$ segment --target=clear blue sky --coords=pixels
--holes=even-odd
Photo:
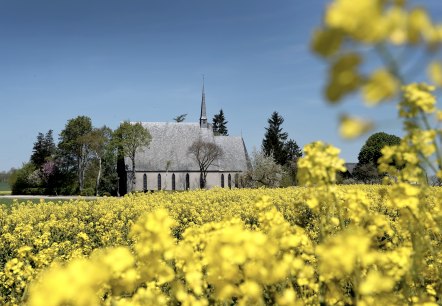
[[[400,126],[396,119],[394,105],[368,110],[362,107],[359,97],[348,98],[342,106],[332,107],[327,105],[322,96],[322,89],[326,78],[325,65],[309,51],[309,41],[315,26],[319,26],[326,0],[300,1],[223,0],[219,1],[196,0],[176,1],[54,0],[50,1],[0,0],[0,142],[0,171],[20,166],[29,159],[37,133],[53,129],[56,139],[68,120],[79,115],[89,115],[96,127],[106,125],[115,129],[122,120],[141,121],[170,121],[179,114],[188,113],[187,121],[197,121],[199,116],[202,74],[206,76],[206,98],[209,119],[222,108],[228,121],[230,135],[243,135],[249,152],[260,147],[268,117],[276,109],[285,119],[283,129],[301,146],[316,140],[323,140],[341,148],[343,157],[348,161],[357,161],[357,154],[365,138],[351,142],[340,140],[337,131],[337,116],[344,111],[379,119],[379,130],[398,134]],[[426,5],[434,16],[442,16],[440,0],[418,1]]]

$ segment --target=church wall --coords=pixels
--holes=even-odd
[[[135,191],[158,191],[158,176],[160,173],[161,181],[161,190],[172,190],[172,176],[175,175],[175,190],[186,190],[186,174],[189,174],[189,189],[200,189],[200,172],[145,172],[136,172],[136,178]],[[235,176],[238,172],[209,172],[207,175],[207,188],[209,189],[215,187],[221,187],[221,175],[224,174],[224,188],[228,188],[228,176],[231,175],[231,187],[235,188]]]

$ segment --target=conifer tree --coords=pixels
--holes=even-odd
[[[266,132],[262,144],[262,150],[266,156],[273,156],[276,163],[283,165],[287,162],[287,153],[285,149],[285,141],[287,140],[288,134],[282,131],[282,127],[281,126],[284,121],[283,117],[281,116],[275,111],[268,120],[269,125],[266,129]]]
[[[225,120],[225,118],[223,110],[221,109],[219,113],[215,115],[214,116],[212,122],[212,126],[214,134],[217,135],[228,136],[228,130],[226,124],[227,126],[228,121]]]
[[[37,139],[33,147],[33,152],[30,158],[31,162],[37,167],[35,168],[40,168],[50,158],[55,154],[55,149],[56,149],[53,138],[52,132],[54,131],[50,130],[44,135],[43,133],[38,133]]]

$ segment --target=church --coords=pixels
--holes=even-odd
[[[228,188],[240,187],[240,175],[249,169],[250,162],[243,138],[239,136],[219,136],[214,134],[212,127],[207,120],[205,94],[203,83],[200,118],[198,122],[141,122],[142,126],[150,132],[152,139],[148,147],[143,148],[137,152],[135,159],[135,184],[132,190],[137,191],[172,190],[187,190],[200,188],[201,176],[199,165],[195,158],[189,152],[189,148],[195,141],[200,140],[218,145],[222,151],[222,155],[209,166],[206,179],[206,189],[215,187]],[[131,169],[131,164],[127,157],[125,161],[128,176]]]

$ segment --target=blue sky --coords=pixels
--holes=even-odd
[[[285,118],[283,129],[301,146],[316,140],[323,140],[341,148],[343,157],[349,162],[357,161],[357,155],[366,137],[355,141],[345,141],[339,138],[337,131],[338,115],[344,111],[378,119],[378,130],[399,134],[400,130],[393,104],[374,109],[365,109],[357,96],[350,97],[340,106],[328,106],[322,97],[322,90],[326,77],[326,65],[309,51],[309,41],[314,28],[319,25],[326,0],[303,1],[283,0],[276,1],[240,0],[205,1],[201,0],[174,1],[56,0],[48,1],[0,0],[0,110],[0,171],[20,166],[29,159],[37,133],[53,129],[56,139],[68,120],[79,115],[88,115],[97,127],[105,125],[115,129],[122,120],[141,121],[170,121],[179,114],[188,113],[187,121],[198,121],[201,96],[202,73],[205,77],[207,108],[209,119],[222,108],[226,115],[230,135],[242,135],[249,151],[260,147],[269,116],[276,110]],[[442,16],[442,4],[437,0],[415,2],[424,3],[435,17]]]

